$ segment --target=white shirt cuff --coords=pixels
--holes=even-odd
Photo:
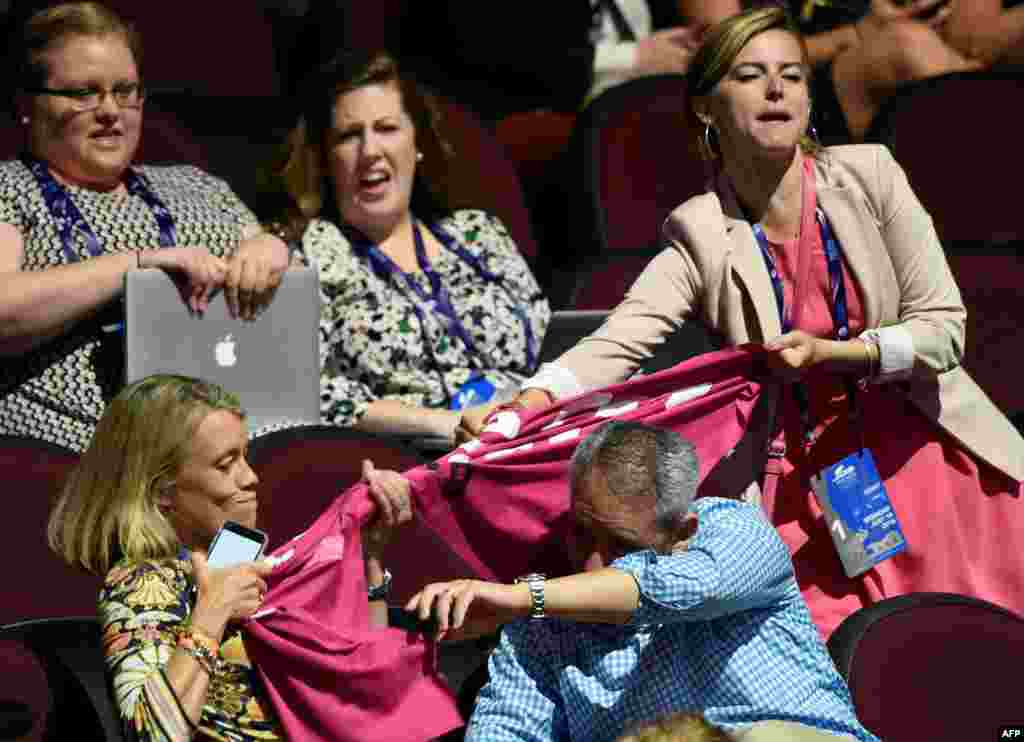
[[[593,79],[589,97],[594,97],[606,89],[631,78],[636,62],[637,46],[635,42],[606,42],[596,44],[593,68]]]
[[[885,382],[902,380],[910,377],[914,366],[915,356],[913,337],[903,325],[894,325],[886,327],[865,331],[862,335],[875,343],[880,351],[879,371],[875,380],[879,382]]]
[[[542,389],[552,394],[556,400],[572,397],[582,394],[585,390],[573,373],[566,368],[553,363],[544,363],[534,376],[524,381],[519,388],[523,390],[534,388]]]

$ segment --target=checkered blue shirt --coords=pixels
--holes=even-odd
[[[491,680],[480,693],[466,739],[470,742],[569,740],[591,742],[617,739],[627,725],[681,710],[701,710],[711,723],[733,730],[761,720],[788,720],[867,742],[879,741],[856,720],[848,690],[831,661],[798,590],[787,548],[756,506],[717,498],[703,498],[692,505],[699,518],[699,528],[686,552],[664,556],[648,550],[631,553],[611,564],[635,577],[640,591],[640,606],[627,626],[576,623],[554,619],[520,621],[507,625],[489,663]]]

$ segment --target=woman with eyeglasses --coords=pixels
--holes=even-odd
[[[26,149],[20,157],[0,164],[0,354],[0,434],[28,435],[78,449],[84,448],[105,404],[122,382],[123,347],[118,302],[127,270],[159,267],[178,279],[191,312],[204,312],[212,291],[223,287],[234,313],[248,320],[267,302],[290,262],[284,241],[263,232],[254,216],[225,183],[191,166],[132,166],[141,131],[145,94],[139,71],[140,41],[129,25],[102,4],[87,2],[62,4],[36,12],[23,24],[13,58],[17,118],[26,135]]]

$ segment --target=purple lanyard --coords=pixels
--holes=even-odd
[[[58,228],[64,252],[70,263],[81,260],[73,245],[76,232],[83,234],[89,254],[94,257],[102,255],[103,251],[96,236],[67,191],[53,176],[43,162],[24,153],[20,159],[33,175],[39,185],[48,209]],[[152,190],[142,175],[129,168],[124,175],[126,188],[131,195],[138,197],[149,207],[155,218],[159,229],[159,247],[175,246],[177,239],[173,217],[160,199]]]
[[[430,263],[426,251],[419,222],[413,221],[413,232],[417,263],[430,282],[431,292],[427,293],[411,275],[405,272],[375,244],[354,229],[346,229],[358,254],[366,255],[374,271],[380,275],[390,275],[401,276],[405,283],[416,295],[425,306],[441,318],[443,324],[460,339],[472,356],[478,355],[471,337],[459,319],[440,276]],[[455,243],[451,236],[438,229],[430,230],[444,247],[473,268],[486,283],[495,283],[504,288],[501,278],[487,269],[479,258],[462,246]],[[512,309],[523,326],[526,343],[527,366],[532,372],[536,359],[535,341],[529,318],[524,308],[517,304]],[[411,302],[425,336],[426,331],[422,307],[415,302]]]
[[[833,322],[833,338],[840,341],[849,340],[849,327],[847,297],[842,267],[842,251],[820,206],[815,212],[824,250],[828,273]],[[786,313],[783,284],[774,258],[771,253],[767,237],[759,222],[752,227],[768,271],[772,284],[783,333],[792,331],[792,320]],[[810,423],[809,402],[805,386],[801,383],[793,383],[794,398],[797,403],[807,446],[814,441]],[[856,386],[848,376],[845,381],[852,417],[856,423],[859,417],[856,402]]]

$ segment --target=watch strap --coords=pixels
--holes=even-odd
[[[368,587],[367,595],[369,601],[385,600],[389,595],[392,581],[392,575],[388,569],[384,569],[383,580],[380,585]]]
[[[516,584],[525,583],[528,587],[531,599],[531,608],[530,619],[536,619],[545,618],[546,614],[545,609],[545,591],[546,575],[539,573],[530,573],[516,579]]]

